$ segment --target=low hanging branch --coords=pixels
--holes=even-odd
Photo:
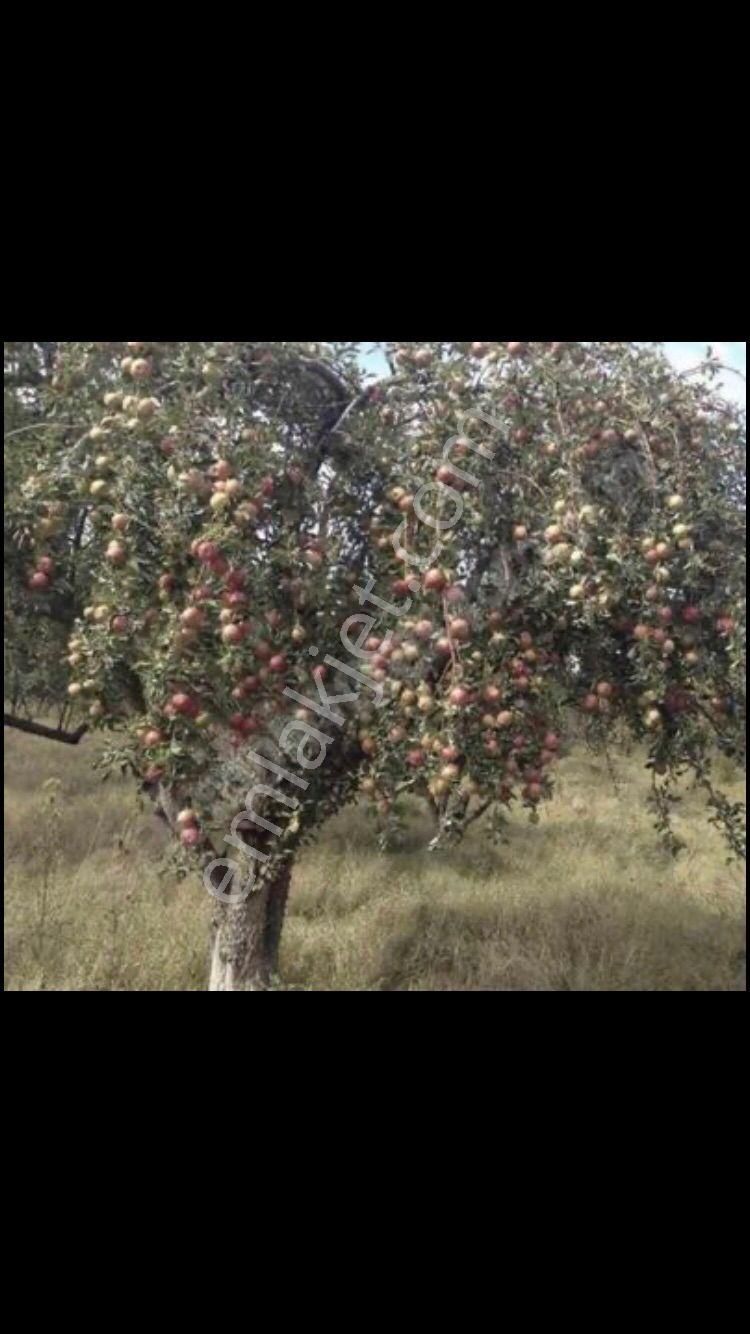
[[[30,734],[72,745],[78,744],[88,729],[86,724],[82,724],[74,732],[64,730],[60,728],[53,728],[28,720],[19,718],[4,712],[4,726],[12,727]]]

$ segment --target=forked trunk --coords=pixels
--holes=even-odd
[[[243,902],[236,905],[217,902],[213,923],[209,991],[267,990],[278,970],[278,954],[291,875],[291,863],[285,863],[277,871],[273,879],[261,883]]]

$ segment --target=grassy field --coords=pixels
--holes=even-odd
[[[512,817],[506,846],[491,846],[475,826],[462,847],[430,857],[423,851],[429,828],[416,803],[399,851],[380,856],[373,826],[364,807],[350,808],[329,824],[295,870],[280,960],[285,988],[308,990],[744,991],[745,987],[743,875],[725,864],[724,844],[707,823],[700,798],[686,791],[674,825],[689,847],[675,863],[662,849],[643,801],[649,782],[637,755],[615,760],[616,794],[606,764],[581,749],[560,763],[557,797],[534,827],[521,812]],[[210,902],[198,879],[181,881],[157,874],[167,838],[151,813],[140,811],[131,782],[101,784],[89,766],[95,742],[68,748],[5,730],[6,899],[5,990],[204,990]],[[743,781],[723,764],[722,783],[735,799],[744,799]]]

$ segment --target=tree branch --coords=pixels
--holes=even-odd
[[[78,744],[88,729],[87,724],[82,724],[73,732],[65,731],[60,728],[55,729],[29,720],[19,718],[4,712],[4,726],[8,726],[33,735],[73,745]]]

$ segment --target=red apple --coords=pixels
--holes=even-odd
[[[183,692],[177,692],[172,697],[170,702],[175,712],[184,716],[194,715],[198,711],[195,703],[191,696]]]
[[[424,578],[423,586],[425,590],[440,592],[446,587],[446,577],[440,569],[434,568],[428,571]]]
[[[207,540],[197,542],[195,554],[201,563],[209,565],[219,557],[219,548],[215,542]]]
[[[49,586],[49,578],[43,571],[37,571],[29,577],[28,584],[31,589],[37,591],[45,589]]]
[[[437,468],[435,475],[437,481],[447,487],[460,491],[464,489],[464,482],[450,465],[444,464]]]
[[[127,561],[127,550],[121,542],[113,541],[108,544],[105,553],[105,558],[112,564],[116,566],[121,566]]]

